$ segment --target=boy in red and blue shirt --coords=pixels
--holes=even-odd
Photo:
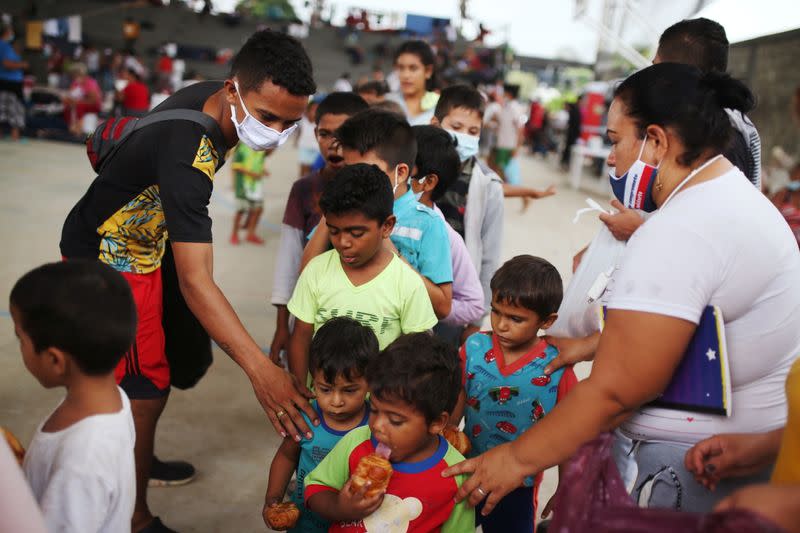
[[[465,501],[455,503],[455,495],[464,480],[463,476],[442,478],[441,471],[463,460],[463,456],[454,449],[440,434],[448,422],[459,395],[460,381],[457,356],[454,348],[425,333],[402,335],[367,365],[366,375],[371,395],[371,409],[368,426],[355,429],[346,435],[306,478],[305,487],[306,506],[331,522],[330,532],[363,532],[382,531],[465,533],[475,531],[474,512]],[[379,443],[390,447],[393,472],[386,490],[373,496],[365,496],[368,485],[357,491],[351,491],[351,477],[361,458],[374,452]]]
[[[465,431],[472,444],[471,456],[477,456],[500,444],[512,441],[548,413],[578,380],[570,366],[545,376],[544,368],[558,355],[558,351],[538,336],[538,331],[548,329],[555,320],[562,298],[562,281],[555,267],[543,259],[523,254],[509,260],[493,276],[491,282],[492,297],[491,312],[492,331],[476,333],[470,336],[460,350],[464,392],[453,418],[457,422],[465,414]],[[478,521],[485,533],[516,531],[533,531],[536,513],[538,488],[541,482],[540,475],[526,478],[523,485],[505,496],[488,516],[480,516],[481,503],[476,510]],[[545,514],[550,512],[547,504]]]

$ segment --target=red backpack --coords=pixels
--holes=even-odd
[[[133,132],[155,123],[176,120],[187,120],[201,125],[206,131],[214,147],[225,147],[226,143],[218,124],[212,117],[200,111],[188,109],[170,109],[161,111],[155,111],[141,118],[131,117],[112,117],[101,123],[86,139],[87,156],[93,169],[99,174],[107,163]],[[218,150],[220,154],[217,169],[224,163],[224,150]]]

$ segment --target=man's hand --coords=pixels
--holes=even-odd
[[[366,493],[370,486],[369,482],[353,493],[352,482],[352,477],[342,488],[339,492],[336,503],[336,514],[341,517],[340,521],[358,521],[374,513],[382,504],[385,492],[380,492],[372,496],[367,496]]]
[[[693,474],[696,480],[710,490],[714,490],[718,482],[725,478],[746,476],[754,474],[766,468],[775,461],[780,445],[782,430],[777,430],[766,433],[740,434],[719,434],[699,442],[687,451],[684,461],[687,470]]]
[[[604,222],[612,234],[617,240],[627,242],[632,235],[644,222],[640,214],[635,210],[627,208],[620,202],[614,198],[611,203],[612,207],[618,210],[618,213],[612,214],[601,213],[599,217],[602,222]]]
[[[738,490],[723,500],[714,508],[714,512],[736,510],[745,510],[750,511],[770,521],[784,530],[788,533],[800,533],[800,484],[758,484],[748,486]]]
[[[302,409],[314,425],[318,425],[318,417],[308,400],[314,396],[305,386],[300,384],[295,377],[265,358],[259,369],[251,374],[251,382],[255,393],[276,431],[284,437],[288,435],[299,442],[304,434],[309,439],[314,436],[300,413]]]
[[[544,339],[547,343],[557,348],[559,353],[544,369],[544,373],[549,375],[564,366],[592,360],[597,349],[599,342],[600,333],[598,332],[589,336],[580,338],[568,338],[545,336]]]

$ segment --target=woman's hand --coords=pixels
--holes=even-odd
[[[784,485],[758,484],[745,487],[735,492],[723,500],[714,508],[714,512],[733,510],[747,510],[759,515],[790,533],[800,533],[800,484]]]
[[[512,443],[507,443],[496,447],[477,457],[463,461],[445,470],[442,475],[446,477],[451,477],[460,474],[472,474],[464,482],[457,493],[456,498],[457,503],[467,498],[469,506],[473,507],[486,497],[486,503],[482,510],[482,515],[487,516],[500,500],[511,491],[522,486],[525,477],[536,473],[528,471],[528,467],[519,461],[516,454]]]
[[[715,435],[696,444],[686,452],[684,461],[687,470],[693,474],[696,480],[710,490],[714,490],[718,482],[723,478],[752,475],[766,468],[775,461],[778,451],[783,430],[779,429],[768,433],[742,434],[725,434]]]
[[[585,337],[571,338],[545,336],[544,341],[558,349],[558,355],[545,367],[544,372],[546,375],[550,375],[561,367],[585,361],[589,361],[593,359],[599,343],[600,332]]]
[[[618,210],[618,213],[612,214],[601,213],[599,216],[600,220],[606,225],[614,237],[619,241],[626,242],[633,234],[644,222],[643,218],[636,210],[627,208],[622,203],[615,199],[611,203],[612,207]]]

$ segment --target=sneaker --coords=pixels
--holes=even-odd
[[[170,528],[164,525],[158,517],[155,517],[146,527],[138,531],[137,533],[178,533],[177,531]]]
[[[149,487],[167,487],[185,485],[192,481],[196,475],[196,471],[193,465],[187,462],[181,461],[171,461],[163,462],[154,456],[151,468],[150,478],[148,484]]]
[[[252,243],[258,245],[264,245],[265,241],[258,236],[254,234],[252,235],[248,235],[246,238],[247,242]]]

